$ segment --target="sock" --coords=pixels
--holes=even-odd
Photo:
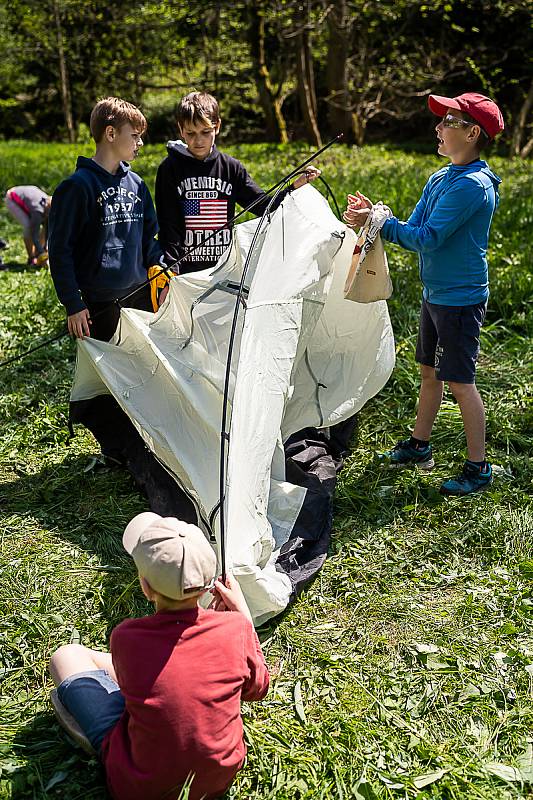
[[[411,435],[410,438],[409,444],[417,450],[424,449],[429,446],[429,440],[421,440],[416,438]]]
[[[479,468],[480,473],[486,473],[488,470],[488,465],[486,460],[480,461],[473,461],[469,459],[468,458],[468,463],[472,464]]]

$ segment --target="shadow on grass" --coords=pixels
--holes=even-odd
[[[22,515],[30,515],[46,528],[57,532],[60,536],[106,560],[113,560],[117,554],[117,548],[112,543],[115,538],[118,543],[122,533],[121,524],[129,522],[128,509],[133,508],[135,513],[146,509],[146,502],[137,491],[133,481],[126,470],[106,468],[92,469],[90,456],[84,455],[67,456],[63,462],[48,465],[38,472],[26,473],[24,465],[18,462],[12,466],[12,476],[18,476],[0,485],[0,503],[5,511]]]
[[[19,757],[25,759],[26,763],[22,766],[9,771],[9,780],[12,800],[34,800],[51,797],[69,800],[107,800],[110,796],[105,787],[105,774],[97,759],[89,757],[80,748],[74,748],[71,741],[61,728],[51,712],[38,712],[29,723],[19,729],[13,740],[12,747]]]
[[[0,271],[4,271],[26,273],[33,272],[35,273],[39,272],[42,268],[35,265],[32,265],[15,261],[8,261],[4,260],[0,265]]]

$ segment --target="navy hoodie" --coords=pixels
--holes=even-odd
[[[59,184],[53,195],[49,223],[49,257],[51,274],[59,300],[65,306],[68,316],[80,311],[92,302],[111,302],[125,295],[147,280],[147,267],[158,263],[163,253],[155,237],[158,229],[154,206],[147,186],[126,162],[122,162],[116,174],[111,174],[91,159],[79,156],[74,174]]]
[[[234,217],[236,203],[244,208],[256,200],[260,201],[251,210],[256,215],[261,215],[269,204],[271,198],[253,181],[240,161],[220,151],[214,146],[210,154],[203,160],[195,158],[180,140],[167,142],[168,155],[159,166],[156,179],[155,196],[160,233],[159,240],[164,251],[166,264],[172,266],[185,255],[176,269],[183,273],[205,269],[214,266],[231,242],[231,229],[223,227]],[[275,211],[289,190],[283,190],[276,198],[271,208]]]

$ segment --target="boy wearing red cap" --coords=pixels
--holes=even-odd
[[[459,405],[466,434],[468,457],[460,475],[444,482],[440,488],[443,494],[464,496],[488,488],[492,481],[492,469],[485,457],[485,415],[483,403],[475,384],[475,370],[479,349],[480,329],[484,320],[489,292],[486,254],[492,217],[499,200],[498,187],[501,181],[480,157],[480,151],[505,127],[498,105],[486,97],[476,93],[466,93],[454,98],[431,95],[428,101],[430,110],[441,118],[436,127],[438,154],[448,157],[451,163],[430,177],[414,210],[405,223],[392,215],[381,228],[381,238],[418,253],[423,293],[416,357],[421,373],[421,387],[416,421],[412,436],[399,442],[386,455],[392,466],[400,467],[412,464],[428,470],[434,466],[430,436],[442,400],[444,383],[448,384]],[[362,225],[370,212],[373,203],[359,193],[349,195],[345,221],[355,227]]]
[[[109,789],[114,800],[156,800],[176,798],[189,778],[189,800],[217,797],[224,793],[242,765],[246,752],[239,702],[262,699],[268,690],[269,675],[245,599],[236,580],[228,575],[225,585],[216,580],[216,557],[204,534],[194,525],[148,512],[136,516],[126,527],[122,543],[136,564],[144,594],[155,606],[156,614],[141,618],[124,620],[112,633],[109,654],[73,644],[60,647],[51,658],[50,669],[57,690],[52,691],[52,701],[60,722],[81,745],[99,755],[105,767]],[[214,584],[214,609],[200,608],[197,600]]]

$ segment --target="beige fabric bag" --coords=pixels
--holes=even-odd
[[[379,232],[384,222],[390,215],[390,210],[379,202],[373,209],[359,235],[353,252],[351,266],[345,283],[344,292],[345,299],[361,303],[368,303],[387,299],[392,295],[393,287],[389,272],[387,258]]]

